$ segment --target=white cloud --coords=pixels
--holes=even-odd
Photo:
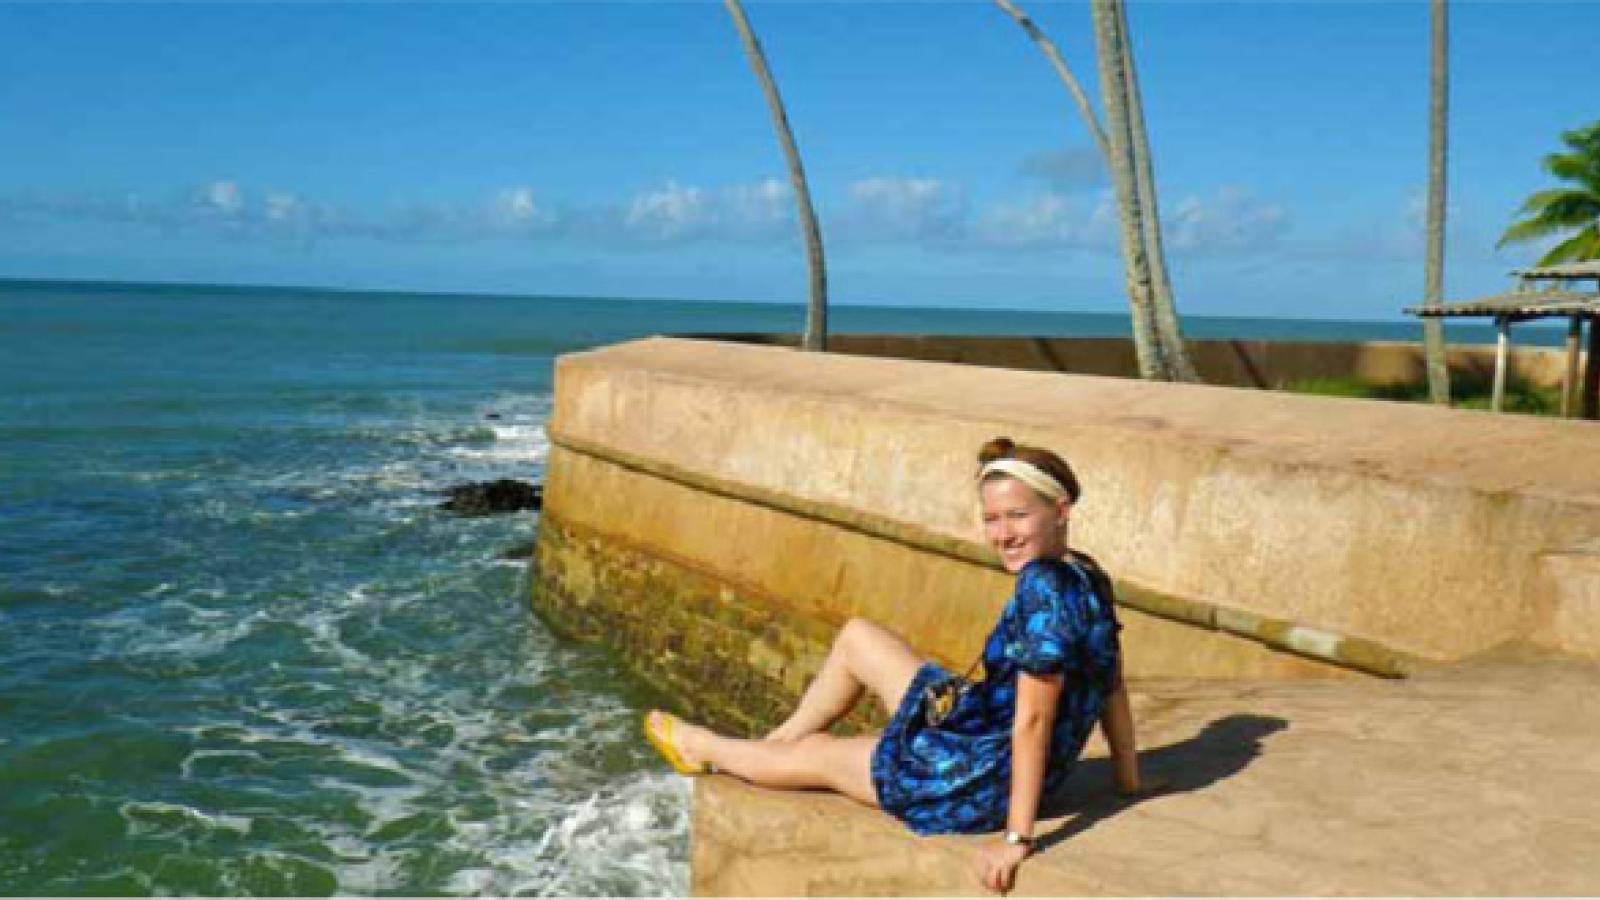
[[[297,220],[305,209],[299,199],[291,194],[274,192],[267,194],[264,203],[264,214],[267,221],[274,223],[285,223]]]
[[[196,193],[197,205],[203,209],[210,210],[225,216],[236,216],[243,210],[244,202],[237,183],[230,181],[216,181],[202,187]]]
[[[669,241],[701,237],[709,230],[715,218],[710,199],[704,190],[697,187],[680,185],[670,180],[666,185],[637,196],[630,202],[623,223],[631,233],[648,240]]]
[[[1178,202],[1165,222],[1166,245],[1176,252],[1203,253],[1250,252],[1273,247],[1289,228],[1289,217],[1282,206],[1260,200],[1244,189],[1226,185],[1210,197],[1188,196]]]
[[[1346,223],[1321,235],[1309,238],[1296,250],[1309,258],[1339,261],[1358,260],[1420,265],[1425,255],[1427,199],[1424,188],[1414,187],[1407,190],[1378,220]],[[1494,238],[1483,233],[1481,225],[1453,203],[1448,203],[1446,213],[1446,261],[1449,265],[1458,254],[1480,255],[1493,245]],[[1490,250],[1496,260],[1512,261],[1516,256]]]
[[[1426,191],[1421,188],[1411,188],[1407,193],[1404,203],[1404,219],[1408,229],[1420,235],[1425,234],[1426,227],[1428,200]]]
[[[712,188],[670,180],[616,203],[564,208],[551,205],[529,184],[513,184],[488,192],[477,201],[374,210],[338,207],[290,190],[256,189],[236,179],[219,179],[154,199],[132,194],[0,194],[0,220],[59,219],[147,227],[175,233],[212,234],[234,239],[307,244],[343,238],[406,243],[454,244],[498,240],[538,240],[639,248],[697,242],[793,244],[798,239],[792,190],[780,179],[767,178]],[[1089,195],[1048,190],[972,209],[960,187],[939,178],[879,176],[859,180],[847,186],[845,202],[824,225],[829,248],[874,245],[998,253],[1069,249],[1115,255],[1118,237],[1116,210],[1108,190]],[[1283,207],[1262,201],[1240,188],[1225,188],[1208,197],[1188,196],[1174,206],[1166,224],[1168,245],[1174,253],[1247,253],[1269,247],[1289,228]]]
[[[544,210],[536,203],[531,188],[523,186],[502,189],[497,193],[491,205],[490,220],[503,225],[513,227],[537,222],[545,218]]]
[[[987,207],[978,217],[972,228],[972,244],[991,250],[1074,249],[1110,253],[1119,253],[1120,223],[1113,193],[1104,189],[1091,202],[1053,191]],[[1281,205],[1265,202],[1239,187],[1225,187],[1209,197],[1191,196],[1181,199],[1163,219],[1164,246],[1173,254],[1245,254],[1272,247],[1289,228],[1289,217]]]
[[[793,235],[794,215],[792,193],[787,185],[771,177],[757,182],[712,189],[672,181],[634,196],[619,216],[592,216],[587,230],[592,236],[607,240],[618,239],[651,243],[671,243],[703,240],[768,241]]]
[[[792,230],[795,214],[793,193],[789,185],[774,178],[769,178],[753,184],[736,186],[726,191],[726,204],[731,221],[753,232],[766,228]]]
[[[908,242],[932,240],[947,240],[959,237],[965,226],[966,207],[960,192],[941,180],[928,178],[873,177],[855,182],[849,186],[850,204],[840,224],[846,237],[865,241]]]
[[[1115,248],[1116,228],[1115,208],[1108,194],[1103,194],[1092,203],[1085,203],[1055,192],[1046,192],[1018,202],[996,204],[985,210],[976,221],[973,236],[975,243],[987,249],[1083,249],[1110,250]]]
[[[0,213],[11,219],[40,218],[148,226],[174,232],[220,233],[233,238],[304,243],[333,238],[362,238],[402,242],[461,242],[485,239],[539,237],[556,233],[562,225],[560,216],[538,203],[530,187],[506,187],[479,204],[418,206],[372,213],[345,210],[282,190],[255,191],[233,180],[217,180],[154,201],[137,195],[25,195],[0,198]]]

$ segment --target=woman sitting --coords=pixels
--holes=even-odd
[[[960,677],[925,659],[896,634],[870,621],[852,618],[837,636],[825,663],[790,718],[760,741],[725,737],[654,710],[645,718],[646,735],[678,771],[692,775],[715,769],[763,786],[778,788],[828,788],[893,814],[918,834],[1006,831],[1003,839],[982,846],[978,861],[980,883],[989,890],[1009,891],[1017,868],[1030,852],[1040,799],[1062,786],[1097,721],[1110,746],[1117,789],[1130,794],[1141,790],[1129,701],[1122,682],[1117,622],[1108,579],[1090,559],[1067,549],[1067,526],[1080,489],[1071,468],[1055,453],[997,438],[980,449],[977,479],[984,537],[1016,580],[1013,594],[969,673]],[[892,720],[879,736],[836,737],[827,730],[856,704],[865,690],[880,699]]]

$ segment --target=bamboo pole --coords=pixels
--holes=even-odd
[[[1580,340],[1582,328],[1582,317],[1573,314],[1570,318],[1565,344],[1565,364],[1562,383],[1560,407],[1560,415],[1564,418],[1576,417],[1576,397],[1578,378],[1578,367]]]
[[[1502,412],[1503,406],[1509,345],[1510,320],[1509,316],[1499,316],[1496,320],[1498,335],[1496,358],[1491,405],[1491,412]]]
[[[1587,419],[1594,419],[1600,416],[1600,330],[1593,316],[1586,316],[1588,322],[1589,340],[1582,391],[1582,416]]]

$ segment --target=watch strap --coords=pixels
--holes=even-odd
[[[1015,831],[1005,831],[1004,842],[1009,845],[1021,846],[1031,851],[1034,846],[1034,838]]]

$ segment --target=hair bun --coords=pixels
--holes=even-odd
[[[998,459],[1011,458],[1014,454],[1016,445],[1009,437],[996,437],[983,445],[978,454],[978,463],[983,465]]]

